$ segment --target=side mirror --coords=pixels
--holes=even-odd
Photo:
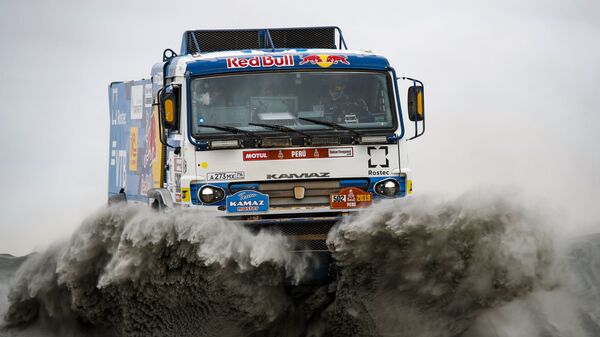
[[[408,90],[408,98],[407,102],[408,108],[408,116],[411,121],[424,121],[424,97],[423,86],[411,86]]]
[[[179,130],[179,113],[180,91],[180,87],[173,85],[168,85],[160,92],[159,97],[159,111],[162,123],[165,128],[171,130]]]

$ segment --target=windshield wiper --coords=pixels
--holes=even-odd
[[[360,136],[361,134],[355,130],[351,128],[346,127],[337,123],[325,121],[315,120],[317,119],[306,118],[300,117],[297,119],[310,122],[321,125],[328,126],[336,130],[341,130],[348,131],[357,136]]]
[[[234,127],[230,126],[208,125],[210,124],[198,124],[197,126],[199,127],[212,128],[217,130],[229,132],[235,134],[244,134],[253,137],[253,138],[262,139],[262,137],[252,132]]]
[[[257,123],[248,123],[248,125],[250,125],[262,127],[282,132],[289,133],[296,133],[303,136],[310,138],[311,136],[310,134],[282,125],[271,124]]]

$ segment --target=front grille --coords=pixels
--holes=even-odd
[[[300,251],[328,251],[329,249],[327,245],[325,240],[312,240],[310,241],[296,241],[295,244],[295,250]]]
[[[315,207],[329,207],[330,193],[338,192],[340,188],[339,180],[318,180],[314,181],[282,182],[260,182],[258,189],[261,193],[269,194],[269,205],[270,209]],[[304,194],[304,198],[298,200],[294,196],[294,187],[302,187],[305,189]]]
[[[370,183],[369,178],[344,178],[342,179],[325,179],[303,180],[237,182],[229,184],[229,193],[250,189],[258,191],[269,196],[269,210],[281,210],[308,209],[304,212],[291,215],[286,213],[276,214],[266,214],[254,219],[239,218],[238,220],[243,221],[245,226],[254,232],[267,230],[283,234],[294,241],[294,250],[301,251],[327,251],[326,238],[330,230],[341,217],[343,212],[330,209],[330,194],[339,192],[342,188],[353,187],[368,191]],[[294,187],[304,187],[304,197],[296,199],[294,193]],[[309,209],[327,209],[327,213],[316,212],[311,213]],[[296,221],[293,216],[300,216]]]
[[[296,238],[300,240],[320,240],[324,239],[331,228],[335,223],[330,221],[329,222],[323,221],[324,222],[307,223],[278,225],[274,226],[267,226],[266,228],[279,232],[287,236],[291,236]]]
[[[297,209],[329,208],[330,202],[330,194],[339,192],[342,188],[349,187],[353,187],[360,188],[366,191],[369,186],[369,180],[365,178],[350,178],[348,179],[326,179],[283,181],[267,181],[255,182],[233,183],[229,184],[230,193],[234,193],[240,190],[247,189],[253,189],[269,196],[269,210]],[[297,199],[294,193],[296,187],[304,188],[304,196]]]
[[[336,222],[336,221],[327,220],[319,221],[318,220],[314,222],[300,222],[296,223],[292,222],[281,224],[270,224],[257,226],[249,223],[244,225],[254,233],[264,230],[282,234],[293,240],[294,244],[294,250],[301,251],[327,251],[326,239],[329,232]]]

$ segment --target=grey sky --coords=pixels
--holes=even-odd
[[[389,1],[293,2],[192,1],[175,5],[162,1],[22,1],[4,0],[0,2],[0,131],[3,189],[0,199],[0,252],[24,254],[72,231],[82,218],[105,203],[107,184],[108,119],[107,86],[112,81],[148,78],[152,64],[160,61],[162,50],[168,47],[178,50],[183,30],[198,28],[241,28],[340,25],[351,49],[371,49],[387,56],[400,74],[414,76],[426,82],[427,136],[411,143],[410,158],[415,175],[415,192],[456,194],[472,188],[506,187],[547,203],[555,212],[571,216],[568,226],[593,230],[600,225],[600,116],[597,105],[600,98],[600,3],[594,1]]]

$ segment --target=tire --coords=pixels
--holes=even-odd
[[[155,200],[151,203],[150,208],[158,212],[162,211],[166,208],[162,199],[161,195],[158,193],[156,193],[153,199]]]

